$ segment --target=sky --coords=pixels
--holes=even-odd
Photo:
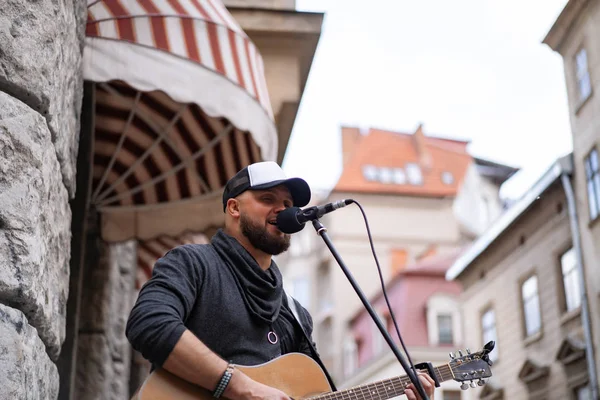
[[[564,6],[566,0],[297,0],[298,11],[325,12],[322,33],[283,164],[288,175],[304,177],[315,191],[327,191],[333,188],[341,172],[340,126],[371,127],[411,133],[422,123],[425,134],[471,141],[468,148],[471,155],[521,168],[517,174],[503,185],[500,193],[503,198],[517,199],[543,174],[557,158],[570,152],[572,148],[562,57],[541,42]]]

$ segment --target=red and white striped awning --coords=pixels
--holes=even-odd
[[[91,203],[102,215],[102,237],[109,242],[134,238],[151,239],[163,234],[176,236],[186,231],[199,231],[222,223],[221,190],[228,178],[247,164],[262,160],[274,160],[277,155],[277,136],[265,81],[263,61],[256,48],[219,0],[88,0],[88,16],[84,57],[84,78],[95,83],[94,156],[94,178]]]

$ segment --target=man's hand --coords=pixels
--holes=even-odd
[[[422,385],[425,392],[430,400],[433,400],[434,393],[435,387],[435,382],[428,374],[419,372],[418,377]],[[409,400],[422,400],[415,386],[411,383],[405,390],[405,394]]]
[[[291,398],[281,391],[272,387],[260,383],[252,379],[238,370],[234,370],[231,380],[224,393],[223,396],[229,399],[236,400],[252,400],[256,399],[283,400],[291,400]]]

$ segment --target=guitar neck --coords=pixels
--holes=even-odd
[[[408,376],[404,375],[350,388],[335,392],[331,392],[310,398],[313,400],[373,400],[371,399],[384,400],[405,394],[405,389],[411,382]],[[453,380],[453,373],[448,363],[434,368],[435,375],[439,382]]]

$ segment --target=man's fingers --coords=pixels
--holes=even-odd
[[[424,387],[426,385],[429,387],[434,387],[435,385],[435,381],[427,374],[423,373],[419,373],[418,375],[420,380]]]
[[[419,372],[418,374],[418,378],[425,392],[430,399],[432,398],[435,388],[435,382],[428,374]],[[412,383],[407,386],[408,387],[404,390],[408,400],[415,400],[420,399],[420,396],[416,396],[418,392],[415,387]]]

